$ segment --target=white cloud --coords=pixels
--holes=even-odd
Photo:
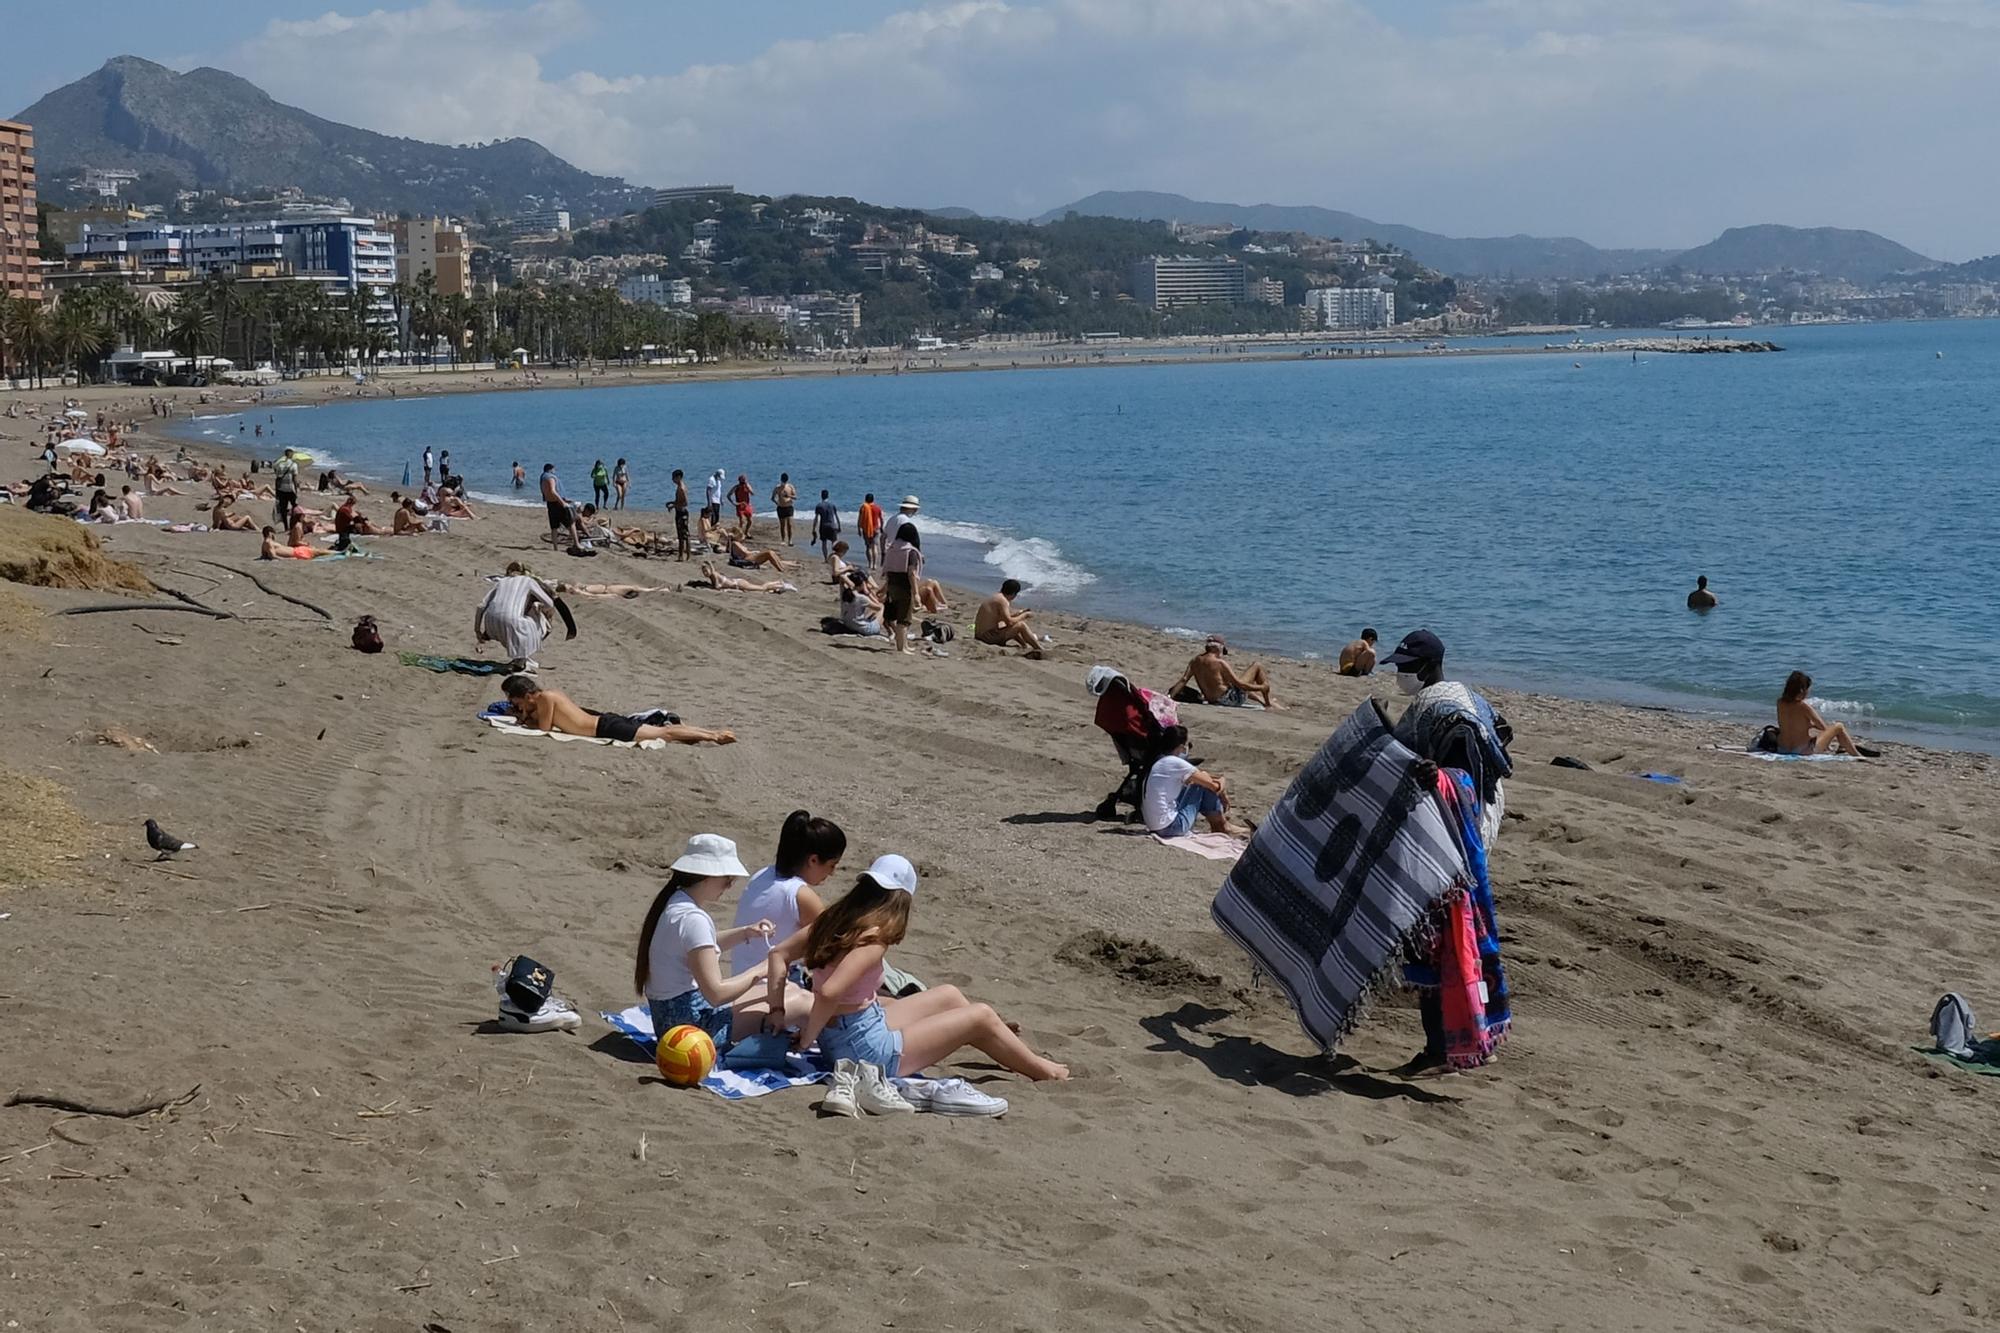
[[[431,0],[413,7],[274,24],[239,50],[233,66],[281,99],[383,131],[454,142],[525,134],[586,167],[656,184],[716,178],[759,190],[857,194],[872,199],[1030,213],[1099,188],[1152,188],[1247,201],[1314,202],[1440,230],[1570,232],[1604,244],[1692,244],[1731,224],[1767,221],[1872,227],[1950,257],[2000,248],[1982,229],[1994,199],[1981,170],[1999,97],[1987,73],[2000,58],[2000,14],[1975,0],[1664,0],[1467,0],[1427,24],[1399,21],[1396,5],[1346,0],[967,0],[911,8],[863,30],[771,44],[747,61],[701,64],[648,39],[621,46],[618,33],[595,33],[589,47],[673,68],[550,76],[543,64],[591,30],[586,0],[545,0],[506,11],[471,0]]]

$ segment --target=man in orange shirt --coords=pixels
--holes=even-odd
[[[881,563],[883,552],[881,539],[884,527],[884,516],[872,493],[868,493],[858,511],[857,526],[864,540],[867,562],[871,570]]]

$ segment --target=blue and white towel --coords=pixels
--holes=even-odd
[[[701,1083],[701,1087],[728,1100],[743,1100],[790,1088],[810,1085],[830,1078],[830,1071],[817,1069],[802,1057],[788,1054],[786,1069],[729,1070],[717,1065]],[[648,1005],[637,1004],[621,1012],[601,1011],[601,1017],[611,1026],[629,1038],[651,1057],[655,1052],[656,1038]]]

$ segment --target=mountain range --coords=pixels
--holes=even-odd
[[[1249,205],[1193,200],[1177,194],[1137,191],[1099,192],[1033,219],[1042,224],[1070,214],[1215,225],[1232,224],[1256,231],[1291,232],[1350,240],[1372,239],[1394,245],[1428,266],[1453,275],[1531,279],[1586,279],[1605,274],[1650,271],[1676,266],[1691,272],[1725,275],[1794,268],[1867,283],[1890,273],[1933,267],[1935,262],[1875,233],[1827,228],[1803,229],[1773,225],[1732,228],[1708,244],[1684,251],[1657,249],[1602,249],[1576,238],[1526,236],[1457,238],[1314,206]]]
[[[627,182],[582,171],[529,139],[517,138],[474,147],[455,147],[384,135],[340,124],[276,101],[252,83],[224,71],[201,67],[185,74],[137,57],[121,55],[93,73],[48,94],[15,117],[34,126],[45,193],[66,175],[88,167],[129,170],[169,178],[183,188],[211,188],[248,196],[289,185],[320,197],[345,197],[361,211],[506,215],[564,206],[584,218],[643,205]]]

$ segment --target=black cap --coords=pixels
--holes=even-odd
[[[1424,662],[1442,662],[1446,652],[1443,643],[1435,634],[1427,630],[1417,630],[1406,635],[1391,654],[1383,660],[1383,665],[1399,667]]]

